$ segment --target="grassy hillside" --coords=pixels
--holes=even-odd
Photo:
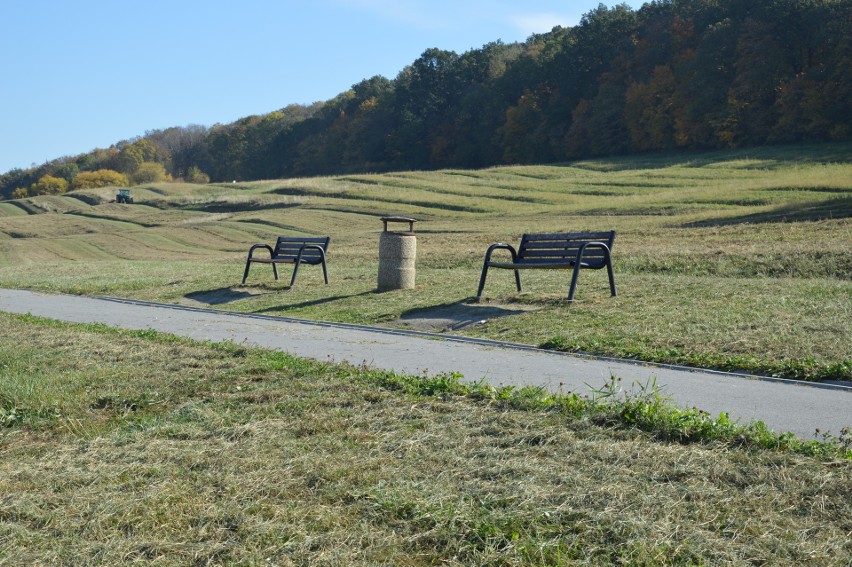
[[[852,379],[852,245],[852,146],[846,144],[689,155],[658,155],[542,166],[504,167],[473,171],[406,172],[214,185],[162,184],[133,189],[136,205],[108,203],[113,190],[93,190],[0,203],[0,286],[118,296],[317,319],[400,326],[502,339],[562,349],[813,379]],[[604,272],[581,273],[576,302],[567,303],[567,272],[535,271],[523,273],[525,292],[515,293],[510,271],[491,271],[482,301],[473,301],[483,256],[492,241],[517,242],[523,232],[616,229],[614,258],[619,297],[610,298]],[[255,265],[245,286],[239,286],[247,250],[252,243],[271,242],[280,234],[329,234],[332,238],[329,260],[330,286],[322,285],[321,271],[306,266],[293,289],[272,279],[271,271]],[[380,215],[413,216],[418,237],[417,289],[376,294]]]
[[[590,399],[459,383],[452,376],[410,377],[304,360],[232,344],[203,344],[146,331],[132,332],[0,313],[0,565],[153,562],[160,564],[530,565],[597,564],[849,564],[852,484],[849,431],[808,441],[701,413],[668,407],[652,392]],[[551,166],[264,181],[216,186],[162,185],[133,189],[137,205],[110,204],[111,189],[0,203],[0,286],[110,295],[261,313],[430,329],[622,356],[762,371],[796,377],[850,379],[852,283],[852,146],[829,146],[757,152],[585,162]],[[493,241],[517,241],[522,231],[617,229],[614,257],[619,297],[609,297],[605,273],[583,272],[576,302],[567,303],[567,273],[524,273],[526,292],[515,293],[509,272],[493,272],[482,301],[473,301],[485,247]],[[256,266],[245,286],[240,285],[247,248],[281,234],[330,234],[330,286],[317,268],[305,267],[293,289]],[[417,289],[375,293],[380,215],[403,214],[418,218]]]

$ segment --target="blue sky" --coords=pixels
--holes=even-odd
[[[141,2],[90,0],[0,0],[0,174],[16,167],[24,168],[63,156],[79,154],[157,129],[194,124],[228,123],[245,116],[270,112],[291,104],[328,100],[363,79],[379,74],[392,79],[430,47],[462,53],[499,39],[507,43],[525,40],[530,34],[550,31],[554,25],[571,26],[600,3],[596,0],[453,0],[239,0],[148,0]],[[626,3],[637,10],[643,2],[630,1]],[[621,2],[602,2],[608,6]]]

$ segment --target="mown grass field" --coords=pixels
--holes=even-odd
[[[819,444],[765,445],[773,436],[690,417],[692,423],[713,429],[698,443],[682,437],[686,414],[668,415],[650,396],[630,403],[553,398],[542,392],[466,387],[446,378],[413,378],[317,362],[230,344],[202,344],[146,331],[132,332],[0,314],[0,525],[0,565],[354,565],[663,565],[847,565],[852,557],[852,465],[848,444],[843,452]],[[634,419],[654,415],[662,427],[671,416],[677,423],[674,437],[659,428],[637,429]]]
[[[653,391],[589,398],[461,384],[453,376],[411,377],[304,360],[232,344],[203,344],[150,332],[130,332],[0,313],[0,565],[42,564],[281,565],[849,564],[852,559],[852,436],[806,440],[668,405]],[[417,316],[482,308],[506,315],[450,332],[591,352],[814,379],[850,379],[850,307],[852,303],[852,146],[831,145],[686,156],[657,156],[544,166],[263,181],[205,186],[164,184],[133,189],[136,205],[110,204],[111,189],[0,203],[0,287],[117,296],[317,319],[397,326],[420,326]],[[614,254],[619,297],[610,298],[604,272],[583,272],[576,302],[567,303],[567,273],[524,273],[525,292],[515,293],[510,272],[492,272],[482,302],[473,301],[484,251],[492,241],[517,242],[523,231],[618,230]],[[258,266],[240,286],[247,248],[281,234],[330,234],[329,286],[316,268],[305,267],[293,289]],[[379,216],[410,215],[418,220],[417,288],[376,294]]]
[[[161,184],[134,189],[135,205],[104,204],[115,192],[107,189],[0,203],[0,286],[211,305],[217,308],[335,321],[404,326],[436,309],[493,307],[511,315],[448,331],[568,350],[806,379],[852,379],[852,282],[852,145],[773,148],[708,154],[632,157],[548,166],[503,167],[476,171],[407,172],[208,185]],[[609,298],[605,272],[582,272],[576,302],[567,303],[568,272],[524,271],[524,293],[516,294],[509,271],[492,270],[481,302],[473,303],[485,248],[494,241],[517,243],[522,232],[617,230],[614,258],[619,297]],[[330,286],[323,285],[319,269],[304,268],[294,289],[287,289],[288,273],[277,283],[263,266],[254,266],[246,286],[239,286],[247,250],[252,243],[273,241],[278,234],[330,234]],[[379,216],[404,214],[418,220],[417,289],[376,294]]]

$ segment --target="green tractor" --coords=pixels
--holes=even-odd
[[[115,199],[117,203],[121,203],[132,204],[133,202],[133,198],[130,193],[130,189],[119,189]]]

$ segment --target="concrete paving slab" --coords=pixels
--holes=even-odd
[[[678,406],[700,408],[714,415],[724,412],[743,422],[761,420],[778,433],[789,431],[805,439],[812,439],[817,429],[837,435],[843,428],[852,426],[852,386],[810,383],[637,363],[621,360],[578,356],[516,345],[401,330],[309,321],[263,315],[241,314],[208,309],[114,298],[43,294],[21,290],[0,289],[0,310],[81,323],[99,323],[127,329],[151,329],[199,340],[228,341],[279,350],[301,357],[358,364],[410,374],[458,372],[468,381],[486,380],[495,385],[538,386],[552,390],[587,395],[616,376],[626,385],[655,383]]]

